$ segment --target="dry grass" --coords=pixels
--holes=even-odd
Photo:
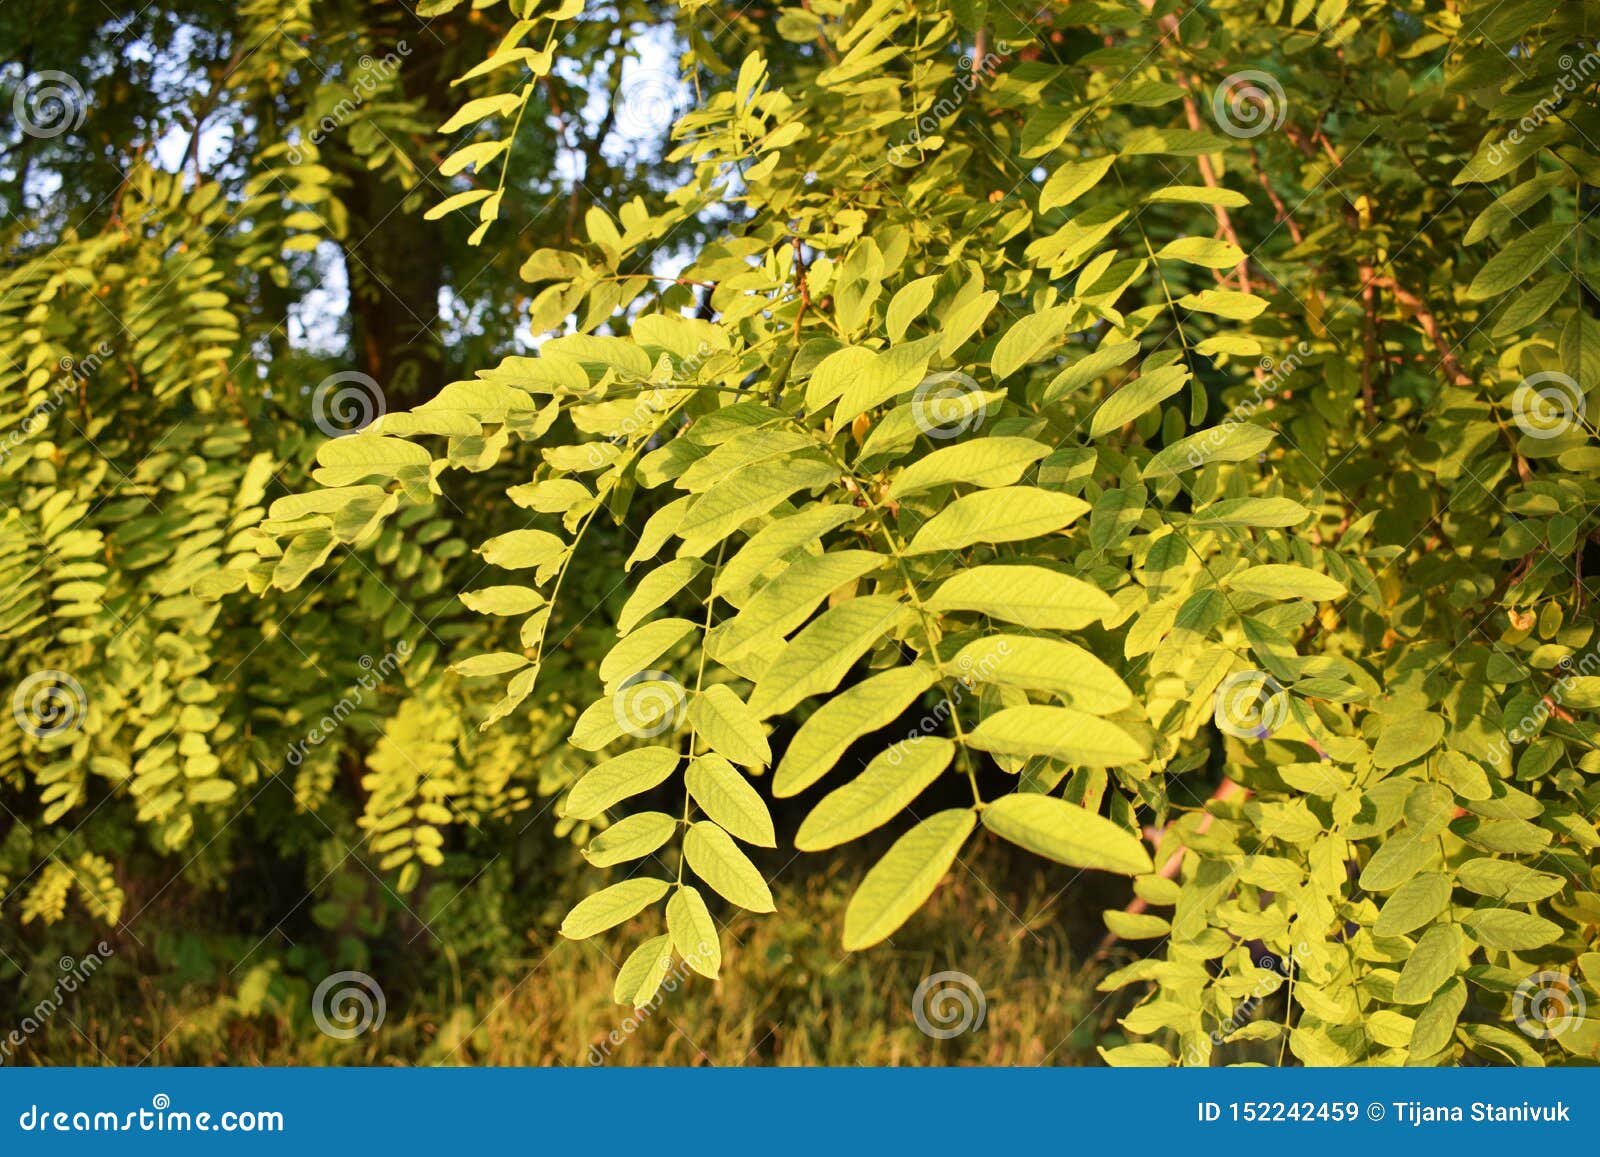
[[[1097,938],[1103,896],[1088,894],[1085,880],[1052,901],[1071,873],[1030,869],[1017,881],[1012,860],[962,867],[893,942],[861,955],[839,951],[838,932],[852,879],[813,877],[777,889],[779,916],[737,916],[724,933],[725,960],[719,982],[692,976],[641,1016],[611,1001],[614,961],[655,928],[641,925],[628,933],[575,944],[541,933],[525,958],[504,961],[497,975],[454,977],[446,963],[433,990],[402,992],[387,983],[388,1011],[382,1027],[348,1042],[318,1032],[310,1015],[312,981],[283,974],[279,962],[260,963],[221,983],[171,990],[158,976],[98,977],[27,1041],[15,1064],[209,1064],[693,1065],[1021,1065],[1098,1063],[1094,1045],[1119,1043],[1116,1002],[1103,1002],[1094,982],[1110,965],[1086,969],[1077,962]],[[982,1025],[945,1041],[925,1034],[915,1022],[913,997],[920,981],[941,970],[965,973],[981,988],[986,1008]]]

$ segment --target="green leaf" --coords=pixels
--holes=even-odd
[[[1409,1055],[1413,1061],[1421,1061],[1438,1053],[1452,1041],[1456,1024],[1467,998],[1466,984],[1458,979],[1452,979],[1432,997],[1425,1008],[1417,1014],[1409,1045]]]
[[[644,618],[658,609],[677,594],[704,569],[705,563],[697,558],[687,557],[672,560],[654,569],[640,579],[632,594],[618,615],[616,629],[619,635],[627,635]]]
[[[955,551],[977,543],[1001,543],[1035,538],[1061,530],[1088,510],[1088,504],[1073,496],[1029,487],[1004,487],[970,494],[956,499],[922,526],[905,550],[908,555]]]
[[[1397,768],[1422,758],[1438,745],[1445,733],[1445,721],[1439,714],[1424,711],[1382,716],[1382,729],[1372,755],[1374,765],[1381,769]]]
[[[654,852],[667,842],[676,830],[677,822],[670,816],[660,812],[643,812],[625,818],[595,836],[583,852],[585,858],[592,866],[605,867],[641,858]]]
[[[1042,400],[1047,404],[1073,393],[1127,362],[1138,353],[1140,346],[1137,341],[1127,341],[1103,346],[1075,362],[1056,376],[1046,388]]]
[[[698,624],[682,618],[667,618],[652,621],[640,627],[616,643],[601,662],[599,670],[600,677],[607,687],[612,687],[648,668],[669,650],[698,629]]]
[[[1196,470],[1212,462],[1238,462],[1251,460],[1266,450],[1276,436],[1275,432],[1264,427],[1246,422],[1236,421],[1195,433],[1163,448],[1142,471],[1141,477],[1148,478],[1178,475],[1188,470]]]
[[[1166,202],[1217,205],[1227,208],[1242,208],[1250,203],[1248,197],[1234,190],[1222,187],[1167,185],[1145,194],[1144,199],[1153,203]]]
[[[718,929],[700,892],[691,885],[681,885],[669,898],[666,908],[667,925],[673,945],[690,969],[714,980],[720,971],[721,957]]]
[[[736,597],[782,559],[805,546],[818,542],[829,532],[860,517],[863,512],[861,508],[848,505],[817,505],[775,520],[752,535],[724,565],[713,583],[712,594],[742,602]]]
[[[926,901],[950,867],[978,819],[969,809],[951,809],[934,814],[901,836],[865,876],[846,909],[843,944],[847,951],[861,951],[890,937]]]
[[[938,275],[931,275],[913,280],[896,293],[887,308],[885,326],[891,342],[900,342],[912,321],[921,315],[933,298],[938,281]]]
[[[889,497],[898,500],[937,486],[960,483],[982,488],[1008,486],[1016,482],[1033,463],[1047,456],[1051,451],[1049,446],[1026,437],[990,436],[939,449],[913,463],[901,471],[889,488]]]
[[[918,665],[892,668],[874,675],[831,699],[806,720],[790,742],[774,776],[773,795],[782,798],[799,794],[827,774],[853,742],[895,720],[911,702],[935,684],[936,676],[930,667]]]
[[[317,453],[317,460],[322,468],[315,472],[316,479],[324,485],[336,487],[350,485],[374,476],[394,477],[409,469],[425,471],[432,462],[432,456],[422,447],[402,439],[366,433],[330,439],[323,443]]]
[[[679,761],[679,753],[664,747],[646,747],[625,752],[592,768],[572,787],[562,808],[562,815],[579,820],[593,819],[623,800],[658,786],[672,773]]]
[[[1433,862],[1439,851],[1436,840],[1421,838],[1407,828],[1392,834],[1372,856],[1359,877],[1360,886],[1366,891],[1383,892],[1394,890],[1417,875],[1423,868]]]
[[[1542,947],[1558,939],[1562,933],[1560,926],[1543,918],[1529,913],[1504,909],[1482,909],[1465,914],[1463,921],[1474,940],[1490,949],[1518,952]]]
[[[688,865],[702,881],[730,902],[751,912],[766,913],[775,911],[770,891],[759,871],[722,828],[710,821],[699,821],[692,825],[683,838],[683,852]]]
[[[672,946],[668,935],[659,935],[645,941],[629,955],[619,970],[613,989],[613,999],[616,1003],[641,1008],[648,1004],[655,996],[671,967]]]
[[[1264,299],[1251,294],[1228,290],[1206,289],[1196,294],[1188,294],[1178,299],[1177,304],[1188,310],[1210,314],[1232,320],[1249,321],[1260,315],[1270,304]]]
[[[833,417],[835,424],[841,426],[851,421],[857,416],[917,387],[926,375],[934,338],[888,349],[873,355],[875,360],[849,381],[838,401]]]
[[[1410,1005],[1426,1003],[1455,975],[1460,964],[1464,945],[1460,927],[1454,924],[1436,924],[1424,933],[1405,962],[1394,988],[1395,1003]]]
[[[1191,375],[1187,367],[1180,365],[1169,365],[1141,374],[1108,397],[1097,410],[1091,422],[1090,437],[1098,438],[1126,424],[1180,390]]]
[[[1447,874],[1435,872],[1415,877],[1396,889],[1380,910],[1373,931],[1374,935],[1386,937],[1405,935],[1432,922],[1448,905],[1452,889],[1451,879]]]
[[[1212,269],[1233,268],[1246,259],[1246,254],[1237,246],[1222,239],[1203,237],[1182,237],[1166,243],[1155,255],[1158,260],[1174,260]]]
[[[528,666],[530,661],[522,654],[511,652],[495,652],[470,657],[452,664],[450,670],[464,678],[476,678],[503,674]]]
[[[1278,497],[1229,499],[1214,502],[1195,514],[1193,521],[1196,526],[1283,527],[1296,526],[1310,516],[1310,511],[1291,499]]]
[[[734,660],[748,647],[772,634],[787,634],[809,618],[824,599],[891,562],[888,556],[865,550],[841,550],[819,555],[803,555],[783,569],[774,579],[756,591],[736,617],[722,627],[713,656],[722,661]]]
[[[626,922],[667,893],[669,886],[665,880],[636,878],[622,881],[582,900],[565,917],[560,928],[561,934],[569,939],[582,940]]]
[[[1111,668],[1076,644],[1044,637],[998,634],[979,639],[963,648],[953,660],[953,669],[962,679],[1053,693],[1066,699],[1070,705],[1096,715],[1112,714],[1133,705],[1134,694]]]
[[[1302,566],[1285,564],[1265,564],[1251,567],[1228,578],[1225,585],[1236,591],[1276,599],[1291,599],[1300,598],[1312,601],[1327,601],[1341,598],[1348,593],[1346,587],[1336,579]]]
[[[502,585],[461,592],[458,597],[463,606],[478,614],[508,616],[525,614],[545,604],[545,599],[540,593],[529,587]]]
[[[1485,263],[1469,286],[1466,295],[1468,300],[1479,301],[1505,293],[1515,288],[1546,264],[1571,235],[1575,226],[1563,223],[1550,223],[1533,229],[1512,241]]]
[[[1039,200],[1039,213],[1046,213],[1070,203],[1096,186],[1110,169],[1117,157],[1112,155],[1078,162],[1064,163],[1055,170],[1040,191]]]
[[[714,751],[734,762],[747,767],[760,767],[771,763],[771,751],[761,722],[745,703],[726,685],[716,684],[695,695],[690,701],[688,711],[689,722],[701,739]]]
[[[1022,367],[1040,359],[1047,350],[1059,341],[1075,311],[1072,306],[1054,306],[1025,317],[1013,324],[997,343],[991,359],[991,368],[996,380],[1003,380]]]
[[[760,719],[787,712],[808,696],[833,689],[861,656],[896,625],[905,609],[896,596],[874,595],[850,599],[824,612],[795,636],[758,680],[749,700],[749,707]]]
[[[690,764],[684,780],[689,794],[711,820],[737,838],[758,846],[776,847],[776,839],[770,813],[757,791],[733,765],[719,755],[707,754],[696,757]]]
[[[510,532],[488,539],[478,550],[488,564],[505,569],[522,569],[534,567],[546,567],[560,560],[567,553],[568,545],[556,535],[543,531],[530,529]]]
[[[820,454],[801,454],[767,463],[759,469],[738,472],[726,478],[698,497],[683,516],[675,532],[684,540],[711,543],[719,542],[750,520],[766,513],[798,490],[808,490],[836,481],[839,471]]]
[[[981,814],[984,826],[1002,838],[1044,857],[1075,867],[1095,869],[1136,876],[1153,870],[1151,856],[1139,838],[1111,821],[1080,806],[1052,796],[1030,793],[1006,795],[986,806]]]
[[[1116,724],[1070,707],[1028,705],[1006,708],[984,719],[970,735],[968,741],[972,747],[996,754],[1021,757],[1040,756],[1096,767],[1109,767],[1141,762],[1150,757],[1149,745]]]
[[[796,849],[809,852],[820,851],[848,842],[878,828],[908,807],[949,765],[956,747],[948,740],[936,736],[917,735],[897,743],[873,759],[860,776],[824,797],[801,824],[794,841]]]
[[[939,612],[966,611],[981,613],[1035,630],[1077,630],[1111,615],[1116,607],[1108,595],[1082,580],[1042,567],[1029,565],[984,565],[963,570],[944,582],[926,602],[927,609]]]
[[[1565,880],[1558,875],[1538,871],[1512,861],[1487,858],[1481,858],[1465,862],[1456,869],[1457,882],[1463,887],[1477,894],[1493,898],[1507,904],[1534,903],[1558,894],[1565,886]]]

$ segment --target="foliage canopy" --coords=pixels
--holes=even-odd
[[[0,732],[0,778],[33,827],[13,828],[4,872],[26,919],[60,917],[73,886],[99,915],[120,918],[112,864],[137,837],[176,859],[292,820],[256,801],[284,781],[296,812],[361,835],[378,871],[404,896],[485,857],[497,821],[544,798],[594,868],[595,886],[560,929],[589,939],[644,914],[657,931],[618,966],[617,1000],[646,1004],[677,961],[715,978],[723,907],[774,909],[762,847],[822,855],[891,829],[834,935],[855,951],[892,938],[978,839],[996,839],[1073,868],[1130,876],[1137,902],[1105,922],[1135,953],[1103,986],[1143,991],[1110,1064],[1205,1064],[1270,1051],[1311,1064],[1571,1061],[1600,1057],[1600,1022],[1581,1011],[1599,981],[1600,642],[1593,605],[1600,327],[1585,258],[1600,175],[1600,5],[1522,0],[1005,3],[799,0],[752,19],[703,1],[596,12],[578,0],[434,1],[418,17],[449,32],[454,85],[376,102],[322,154],[326,77],[288,85],[272,59],[243,64],[223,87],[260,138],[219,178],[133,167],[110,216],[13,249],[0,307],[9,447],[0,472],[7,675],[73,673],[80,719]],[[439,219],[457,269],[511,265],[464,340],[435,358],[445,383],[391,353],[373,365],[403,383],[360,431],[315,438],[296,363],[263,299],[315,274],[291,255],[348,237],[355,166],[381,175],[397,212]],[[540,182],[559,180],[561,61],[644,19],[670,30],[686,101],[648,181],[624,193],[574,177],[563,227],[526,239]],[[1240,1018],[1267,956],[1281,963],[1282,1022]],[[370,751],[303,735],[356,712],[383,731]],[[63,390],[55,366],[104,342],[104,366]],[[805,795],[797,831],[774,822],[772,801]],[[360,27],[354,51],[380,57],[382,27]]]

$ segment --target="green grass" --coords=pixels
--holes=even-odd
[[[502,960],[493,972],[457,973],[447,949],[427,974],[434,979],[408,992],[386,982],[387,1014],[382,1027],[345,1042],[319,1033],[309,1013],[314,977],[289,976],[279,960],[258,958],[232,976],[176,988],[141,959],[95,977],[24,1044],[12,1064],[216,1064],[687,1065],[1062,1065],[1099,1063],[1094,1046],[1122,1042],[1114,1020],[1126,1006],[1094,990],[1111,963],[1081,964],[1102,931],[1097,911],[1114,896],[1094,895],[1086,878],[1060,893],[1074,873],[1028,867],[1000,855],[955,872],[935,898],[891,943],[863,954],[845,954],[837,943],[853,875],[811,876],[777,888],[777,916],[737,915],[725,930],[722,976],[716,983],[694,975],[641,1016],[610,999],[617,959],[657,928],[644,926],[579,944],[545,933],[530,934],[527,954]],[[915,1021],[913,995],[925,976],[944,971],[964,972],[983,991],[983,1024],[945,1041],[925,1034]],[[381,980],[388,973],[379,959],[369,970]]]

